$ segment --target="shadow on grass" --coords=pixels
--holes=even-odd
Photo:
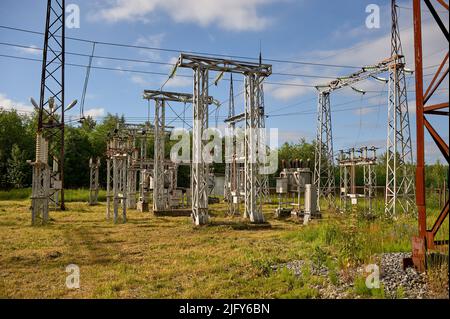
[[[273,226],[269,223],[259,224],[254,224],[249,222],[235,221],[212,221],[206,226],[211,227],[228,227],[234,230],[252,230],[256,231],[265,230],[271,230]]]

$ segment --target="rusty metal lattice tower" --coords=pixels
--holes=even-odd
[[[449,116],[448,110],[449,106],[448,97],[440,103],[432,102],[435,93],[441,86],[445,79],[449,74],[448,62],[449,56],[448,50],[444,57],[428,87],[424,91],[423,61],[424,63],[423,52],[422,17],[421,6],[422,1],[424,2],[442,33],[444,43],[449,41],[449,32],[435,7],[440,5],[439,9],[449,10],[449,5],[444,0],[413,0],[414,23],[414,35],[416,82],[416,115],[417,137],[417,157],[416,180],[416,202],[418,210],[418,223],[419,229],[418,236],[413,238],[412,243],[413,248],[412,257],[412,261],[417,268],[422,271],[426,269],[426,254],[427,250],[432,250],[443,245],[448,245],[448,240],[436,241],[435,238],[441,226],[449,213],[449,201],[447,200],[443,208],[430,229],[427,226],[426,192],[425,187],[425,129],[426,129],[448,163],[450,159],[449,152],[449,146],[429,121],[429,115],[445,116]]]
[[[399,31],[397,9],[395,0],[391,0],[392,27],[391,34],[391,55],[392,61],[389,67],[389,82],[388,127],[386,153],[386,184],[385,207],[385,214],[389,217],[395,217],[400,213],[410,213],[415,210],[414,199],[414,184],[413,161],[412,146],[406,84],[405,73],[405,59],[403,52]]]

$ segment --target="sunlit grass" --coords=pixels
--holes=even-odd
[[[231,218],[226,216],[226,203],[210,205],[211,223],[208,227],[194,228],[189,217],[155,217],[150,213],[140,213],[134,210],[128,210],[128,223],[115,225],[105,219],[105,203],[93,207],[87,206],[88,190],[68,190],[66,194],[68,211],[50,211],[51,222],[47,226],[30,227],[30,200],[0,200],[0,297],[39,298],[321,298],[320,293],[316,287],[318,283],[323,283],[326,278],[313,276],[307,270],[299,277],[288,271],[274,271],[272,266],[295,260],[303,260],[326,265],[330,271],[328,277],[332,285],[338,284],[337,274],[340,270],[372,262],[378,253],[411,251],[411,237],[417,233],[417,220],[413,217],[402,217],[394,222],[380,218],[370,221],[352,214],[325,212],[323,220],[314,220],[307,227],[293,219],[277,220],[272,217],[277,202],[263,207],[269,225],[259,228],[240,217]],[[81,287],[78,291],[65,288],[65,267],[71,263],[78,264],[81,272]],[[381,292],[368,292],[363,286],[361,278],[355,278],[355,289],[349,292],[357,296],[369,298],[384,298]],[[101,192],[100,201],[105,193]]]

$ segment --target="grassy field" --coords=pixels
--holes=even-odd
[[[115,225],[105,219],[105,204],[91,207],[84,202],[69,201],[67,212],[51,211],[51,223],[45,226],[30,227],[30,200],[7,200],[3,198],[0,203],[0,297],[37,298],[284,298],[321,298],[320,292],[317,287],[335,282],[336,273],[373,261],[377,253],[410,251],[410,237],[416,233],[416,221],[412,218],[399,219],[394,223],[380,219],[370,222],[351,215],[325,214],[323,219],[304,226],[294,220],[277,220],[272,218],[275,205],[267,205],[264,210],[269,225],[260,226],[252,225],[243,219],[226,217],[224,204],[211,205],[212,224],[206,227],[194,228],[189,217],[155,217],[151,214],[128,210],[128,223]],[[314,276],[306,272],[301,276],[296,276],[288,271],[274,271],[271,266],[293,260],[309,260],[327,265],[330,270],[328,278]],[[65,267],[73,263],[80,267],[80,289],[70,290],[65,287],[66,276]],[[379,290],[361,289],[361,278],[348,278],[356,283],[348,292],[350,297],[383,297]],[[445,229],[448,235],[448,222]]]

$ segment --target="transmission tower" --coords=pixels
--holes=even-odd
[[[40,99],[38,104],[31,98],[32,103],[38,111],[38,124],[36,142],[36,161],[33,165],[32,215],[32,223],[35,224],[40,218],[43,223],[47,222],[49,203],[59,206],[61,210],[65,210],[64,193],[64,113],[65,109],[64,98],[64,76],[65,54],[65,0],[47,0],[46,21],[41,74]],[[67,109],[71,108],[76,104],[75,100]],[[52,162],[52,169],[48,163]]]
[[[334,190],[335,186],[334,169],[333,148],[330,101],[330,92],[326,91],[327,92],[319,92],[318,113],[318,122],[316,139],[315,150],[314,184],[317,188],[318,195],[317,200],[317,206],[320,211],[320,199],[325,198],[330,206],[334,204]]]
[[[391,0],[392,21],[391,40],[391,55],[392,61],[389,67],[389,85],[388,126],[386,160],[386,185],[385,208],[385,214],[390,217],[394,217],[399,213],[411,213],[415,206],[414,203],[415,192],[414,187],[414,175],[412,145],[410,127],[405,74],[405,58],[403,53],[399,30],[398,21],[397,9],[395,0]]]

